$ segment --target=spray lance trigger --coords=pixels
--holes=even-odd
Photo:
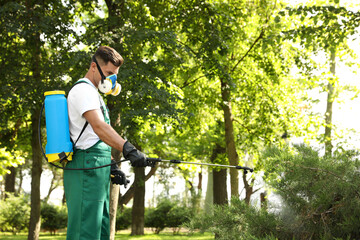
[[[253,172],[254,170],[252,168],[240,166],[236,166],[236,169],[243,169],[245,174],[247,174],[248,171]]]

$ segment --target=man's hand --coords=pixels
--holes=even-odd
[[[148,166],[148,162],[147,162],[145,154],[144,154],[135,148],[130,142],[126,141],[123,147],[123,154],[125,158],[125,159],[130,160],[132,166],[135,167],[144,167]]]
[[[124,185],[125,189],[126,188],[128,183],[130,183],[130,180],[126,179],[125,173],[121,171],[116,164],[115,164],[111,166],[111,180],[113,184]],[[112,160],[112,163],[116,162]]]

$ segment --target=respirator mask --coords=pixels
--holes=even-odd
[[[121,92],[121,86],[120,84],[116,82],[117,78],[117,75],[115,74],[105,77],[95,57],[93,56],[92,60],[96,63],[98,69],[101,76],[101,82],[100,82],[98,87],[99,91],[107,95],[111,95],[116,96]]]

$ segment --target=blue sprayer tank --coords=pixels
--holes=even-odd
[[[54,162],[60,160],[59,154],[63,152],[68,156],[67,160],[72,160],[73,149],[73,145],[70,139],[68,112],[67,102],[64,91],[49,91],[44,93],[45,99],[45,114],[47,137],[47,142],[45,151],[49,162]]]

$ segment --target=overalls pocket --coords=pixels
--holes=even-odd
[[[107,193],[108,195],[109,188],[110,170],[110,166],[106,167],[88,170],[84,170],[83,195],[85,200],[100,201],[105,200]],[[98,151],[85,151],[84,166],[86,168],[92,168],[110,164],[111,158],[110,152],[106,153],[100,153],[100,155]]]

